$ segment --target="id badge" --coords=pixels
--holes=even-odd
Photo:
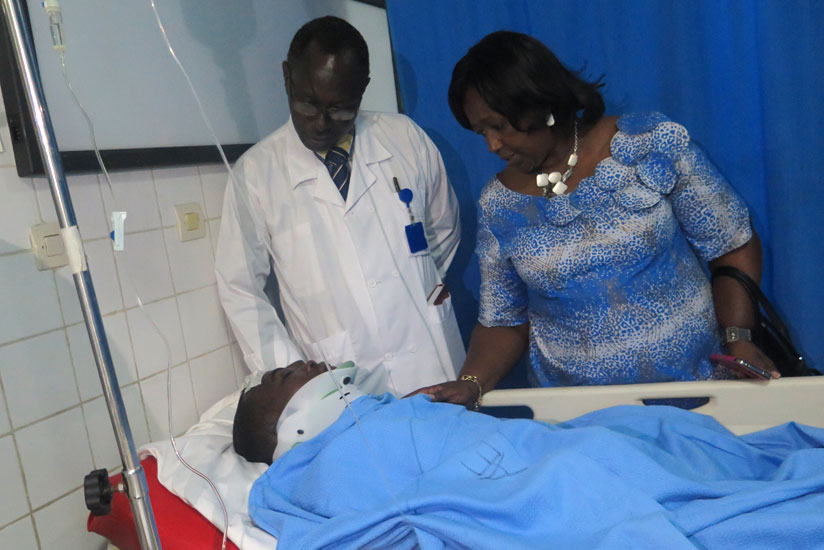
[[[416,222],[405,226],[406,235],[411,254],[414,254],[425,250],[429,247],[425,237],[423,226],[421,222]]]

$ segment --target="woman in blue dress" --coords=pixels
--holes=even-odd
[[[508,163],[486,186],[480,196],[477,251],[481,269],[480,314],[459,380],[421,389],[438,400],[478,406],[482,392],[493,388],[528,349],[530,383],[535,386],[618,384],[708,379],[731,376],[710,364],[709,355],[723,351],[775,373],[775,367],[746,336],[755,318],[746,292],[731,278],[719,278],[711,285],[704,267],[735,266],[758,282],[761,269],[761,243],[752,228],[746,206],[683,128],[660,113],[606,116],[599,83],[588,83],[566,68],[542,42],[521,33],[499,31],[480,40],[455,66],[449,91],[449,105],[459,123],[484,137],[489,150]]]

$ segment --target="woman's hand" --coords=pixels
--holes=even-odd
[[[731,355],[740,358],[753,365],[771,372],[773,379],[779,378],[780,374],[774,364],[752,341],[740,340],[739,341],[731,342],[725,345],[727,352]],[[737,375],[744,378],[746,375]]]
[[[417,394],[423,394],[430,395],[435,402],[447,402],[462,405],[470,409],[474,409],[475,404],[479,396],[478,394],[479,390],[478,385],[471,381],[460,380],[443,383],[421,388],[404,397],[410,397]]]

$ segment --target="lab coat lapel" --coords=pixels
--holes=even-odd
[[[377,180],[376,172],[380,173],[377,166],[371,166],[393,157],[391,153],[381,144],[370,127],[368,119],[359,118],[356,128],[356,135],[354,145],[354,153],[352,157],[352,174],[348,196],[346,203],[346,211],[352,209],[369,189]]]
[[[293,189],[306,182],[312,181],[314,198],[343,207],[345,206],[343,198],[331,178],[323,162],[310,150],[303,145],[298,136],[290,120],[290,129],[288,143],[288,162],[290,179]]]

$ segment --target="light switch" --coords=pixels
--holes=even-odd
[[[200,223],[200,218],[198,214],[194,212],[189,212],[191,213],[186,213],[184,217],[185,221],[184,226],[187,231],[193,231],[199,229]]]
[[[43,224],[32,226],[29,233],[30,241],[38,270],[43,270],[52,269],[68,265],[68,257],[65,250],[65,246],[59,224],[55,222],[51,223]]]
[[[62,255],[65,255],[65,248],[62,236],[60,235],[50,235],[45,237],[44,241],[45,247],[45,255],[50,258]]]
[[[181,241],[187,241],[205,237],[205,224],[202,220],[202,211],[199,203],[195,203],[176,204],[174,208],[177,220],[179,235]]]

